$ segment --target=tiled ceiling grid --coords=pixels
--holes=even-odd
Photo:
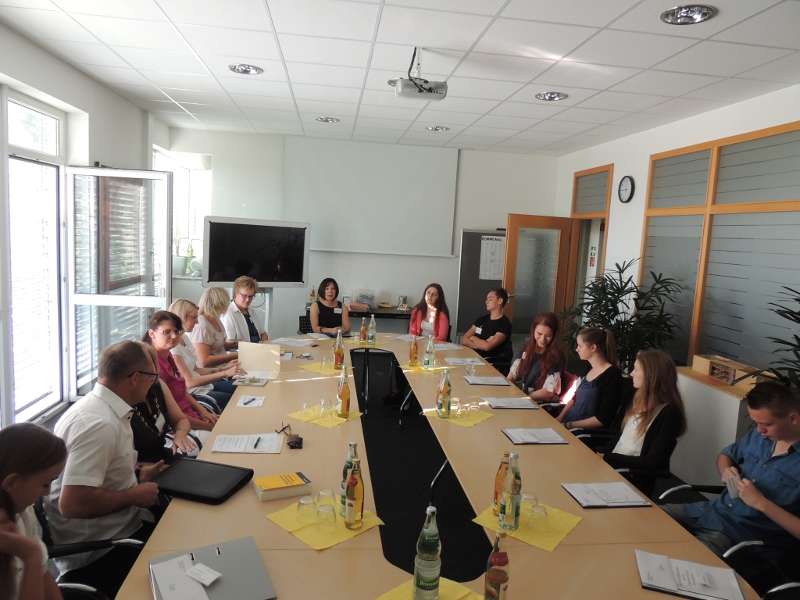
[[[800,82],[800,0],[710,0],[720,13],[704,24],[676,27],[659,22],[659,13],[675,4],[670,0],[223,0],[0,0],[0,20],[174,126],[217,130],[277,133],[393,143],[561,154],[623,136]],[[426,102],[397,98],[385,81],[406,73],[414,45],[422,47],[422,75],[449,83],[446,100]],[[237,76],[227,66],[241,61],[264,67],[262,76]],[[535,92],[557,90],[570,94],[566,100],[551,104],[534,99]],[[320,115],[338,116],[340,122],[330,126],[314,120]],[[432,125],[446,125],[450,131],[434,134],[425,129]]]

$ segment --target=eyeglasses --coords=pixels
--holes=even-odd
[[[156,372],[152,372],[141,370],[137,370],[130,373],[129,377],[134,375],[135,374],[140,374],[145,375],[151,377],[154,382],[158,379],[159,375],[160,374]]]
[[[255,294],[246,294],[238,291],[238,295],[243,299],[248,300],[252,300],[255,298]]]

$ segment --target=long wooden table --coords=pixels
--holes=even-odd
[[[621,477],[544,411],[492,411],[493,417],[469,429],[432,417],[430,423],[476,514],[489,506],[496,469],[504,450],[518,451],[524,492],[535,492],[540,501],[584,518],[553,552],[547,552],[510,538],[506,543],[511,565],[510,598],[553,599],[615,599],[656,598],[659,594],[641,589],[634,559],[635,548],[714,565],[724,563],[657,507],[601,510],[584,510],[560,487],[563,482],[619,481]],[[377,527],[333,548],[315,552],[264,516],[297,500],[288,498],[261,503],[249,486],[218,507],[177,499],[173,500],[125,581],[117,598],[139,600],[151,597],[148,564],[155,556],[253,535],[281,600],[321,598],[375,598],[411,577],[384,559]],[[200,458],[253,468],[257,476],[301,469],[317,488],[338,489],[347,442],[358,441],[366,491],[366,507],[374,510],[369,463],[358,418],[331,430],[287,419],[286,415],[320,399],[336,400],[336,376],[322,375],[300,368],[309,361],[294,359],[282,363],[280,377],[263,388],[239,388],[215,427],[214,433],[257,433],[276,430],[288,421],[304,439],[304,449],[297,451],[287,447],[278,455],[228,454],[212,453],[213,435]],[[500,429],[507,427],[554,427],[570,442],[566,446],[513,446]],[[515,387],[468,386],[463,380],[461,367],[451,369],[453,396],[471,402],[482,396],[519,396]],[[404,373],[423,409],[432,409],[440,371]],[[401,364],[407,362],[408,344],[384,333],[378,337],[378,348],[394,351]],[[247,408],[235,406],[240,393],[267,396],[263,407]],[[324,340],[311,350],[317,363],[321,354],[331,352],[332,341]],[[449,356],[475,356],[470,349],[437,352],[437,361]],[[475,591],[482,591],[482,577],[465,584]],[[745,598],[758,598],[755,592],[742,580]],[[478,375],[496,372],[489,365],[477,368]],[[357,398],[351,377],[351,398]]]

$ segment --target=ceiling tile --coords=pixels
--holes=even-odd
[[[209,75],[179,73],[165,72],[167,71],[139,70],[150,81],[162,87],[201,91],[205,91],[220,92],[219,84]]]
[[[793,1],[781,3],[759,14],[716,35],[713,39],[726,41],[800,49],[800,34],[797,29],[800,22],[800,2]]]
[[[388,132],[384,134],[381,130],[363,129],[363,130],[357,126],[353,134],[353,139],[360,141],[386,143],[395,143],[400,138],[401,132]]]
[[[262,123],[256,120],[250,120],[254,128],[258,133],[275,134],[302,135],[302,128],[300,124],[296,125],[270,122],[270,121]]]
[[[545,144],[564,139],[572,135],[571,133],[563,132],[550,132],[533,129],[517,134],[506,143],[538,143]]]
[[[531,133],[536,132],[548,133],[566,135],[571,135],[585,131],[595,126],[595,124],[564,121],[556,121],[551,119],[547,119],[536,124],[529,130]]]
[[[268,108],[254,107],[242,107],[241,110],[249,119],[263,123],[272,122],[281,123],[296,124],[300,122],[296,111],[290,111],[276,110]]]
[[[605,91],[598,94],[580,104],[580,108],[594,108],[610,110],[633,111],[641,110],[652,107],[669,99],[668,97],[662,96]]]
[[[484,52],[515,55],[556,60],[563,57],[595,33],[598,29],[578,26],[561,25],[504,19],[498,19],[492,25],[474,49]]]
[[[483,117],[475,123],[475,126],[481,127],[498,128],[519,131],[526,129],[539,121],[535,118],[525,118],[505,116],[495,115],[489,115]]]
[[[765,94],[787,86],[789,84],[743,79],[731,78],[694,91],[686,95],[687,98],[696,98],[729,103],[730,102],[737,102],[749,98]]]
[[[168,98],[155,86],[148,83],[144,84],[124,83],[113,83],[112,87],[118,94],[126,98],[134,100],[162,100]]]
[[[673,116],[679,118],[708,111],[722,106],[722,103],[705,100],[685,98],[674,98],[669,101],[649,109],[645,112],[659,113]]]
[[[324,86],[298,83],[297,85],[293,83],[292,88],[295,97],[322,101],[329,100],[335,102],[357,102],[360,95],[360,90],[355,88]]]
[[[722,42],[704,41],[659,64],[658,68],[664,70],[724,76],[731,76],[760,65],[789,53],[785,50],[742,45]]]
[[[720,11],[714,18],[702,23],[690,26],[674,26],[663,23],[659,18],[660,13],[675,4],[661,0],[645,0],[622,15],[609,26],[615,29],[620,29],[696,38],[706,38],[750,16],[779,1],[780,0],[748,0],[744,2],[740,0],[714,0],[712,4]]]
[[[639,33],[605,30],[600,32],[569,55],[568,59],[581,62],[633,67],[647,68],[687,48],[696,42],[689,39],[643,33]]]
[[[485,79],[526,82],[532,79],[555,62],[550,60],[522,57],[497,55],[474,52],[468,55],[453,74],[457,76]]]
[[[741,73],[740,76],[752,79],[792,83],[800,83],[800,51],[755,68]]]
[[[369,56],[370,46],[369,42],[320,38],[282,34],[278,37],[285,60],[295,62],[304,62],[347,66],[366,67]]]
[[[389,119],[382,119],[371,117],[359,116],[357,128],[392,131],[405,131],[413,122],[409,120]]]
[[[140,73],[133,69],[125,67],[113,67],[93,65],[80,65],[81,70],[89,74],[93,77],[110,85],[114,86],[120,84],[148,85],[147,81]],[[159,93],[156,97],[160,96]]]
[[[535,84],[546,84],[558,86],[567,86],[602,90],[640,72],[636,69],[625,67],[605,66],[565,61],[557,64],[552,68],[536,79]]]
[[[165,112],[160,113],[155,113],[156,117],[167,125],[173,127],[191,129],[202,129],[202,124],[185,113]]]
[[[396,74],[407,73],[414,49],[412,46],[375,43],[371,67],[396,71]],[[428,73],[443,73],[450,74],[464,54],[462,51],[446,50],[425,47],[418,53],[423,76],[428,77]]]
[[[213,74],[219,77],[226,77],[259,80],[278,81],[285,81],[287,80],[282,61],[254,57],[240,56],[211,55],[204,57],[203,61]],[[230,70],[229,65],[241,63],[250,64],[263,68],[264,72],[260,75],[248,75],[238,74]]]
[[[223,55],[248,56],[272,59],[279,59],[280,57],[273,33],[258,31],[249,31],[219,27],[212,27],[197,25],[181,25],[180,30],[195,50],[201,55]]]
[[[299,110],[305,113],[315,112],[319,114],[330,113],[328,114],[354,116],[358,111],[358,106],[357,102],[337,102],[321,100],[316,100],[304,98],[297,98],[296,101]]]
[[[422,8],[477,14],[488,15],[494,15],[506,1],[504,0],[387,0],[386,4]]]
[[[224,93],[221,89],[215,92],[188,90],[169,88],[164,90],[175,100],[183,103],[190,104],[196,103],[215,106],[233,106],[233,103],[229,96]]]
[[[286,64],[292,83],[308,83],[333,86],[361,88],[365,77],[366,70],[361,68],[289,62]]]
[[[564,111],[569,107],[558,103],[543,103],[539,104],[525,103],[506,101],[495,108],[491,113],[497,115],[544,119]]]
[[[593,0],[560,0],[556,3],[549,0],[512,0],[502,13],[503,17],[516,18],[601,27],[606,25],[613,18],[631,5],[636,4],[636,0],[604,0],[600,2]]]
[[[234,11],[230,0],[204,0],[200,3],[196,0],[158,0],[169,16],[175,23],[191,24],[265,31],[271,30],[265,7],[264,0],[236,0]]]
[[[417,119],[450,126],[461,125],[472,125],[480,116],[476,114],[433,110],[432,108],[427,108],[420,113]]]
[[[409,8],[394,6],[386,6],[382,12],[377,41],[414,45],[424,47],[437,47],[461,50],[469,49],[490,21],[490,17]]]
[[[185,44],[168,23],[155,21],[75,14],[74,18],[105,43],[114,46],[124,46],[168,50],[185,50]]]
[[[412,108],[418,110],[424,107],[428,103],[423,100],[400,97],[397,97],[393,91],[388,90],[365,90],[361,101],[362,104]]]
[[[294,103],[291,97],[271,97],[260,95],[232,93],[230,95],[234,102],[241,107],[260,107],[286,111],[290,111],[294,110]]]
[[[49,40],[39,40],[38,42],[53,52],[69,61],[74,63],[116,67],[125,67],[129,66],[118,55],[103,44],[95,43],[72,42],[64,40]]]
[[[230,77],[232,78],[219,78],[219,82],[228,93],[235,94],[246,94],[270,96],[281,97],[287,97],[291,96],[288,84],[284,82],[277,82],[261,80],[254,80]]]
[[[191,53],[187,51],[173,51],[144,48],[117,47],[113,49],[131,65],[135,68],[139,69],[201,74],[206,76],[207,72],[202,63]]]
[[[413,119],[419,114],[420,110],[424,104],[420,104],[420,106],[416,108],[406,106],[366,105],[362,104],[359,110],[359,115],[368,117],[394,119]]]
[[[493,138],[496,140],[504,139],[515,135],[518,131],[511,129],[492,128],[476,126],[472,126],[464,130],[463,135],[471,137],[479,137],[487,139]]]
[[[566,94],[568,97],[555,103],[539,100],[534,97],[536,93],[548,91],[554,91],[551,87],[542,83],[535,83],[526,86],[510,98],[511,101],[520,102],[525,102],[544,105],[559,106],[575,105],[592,96],[598,93],[597,90],[574,88],[566,86],[558,86],[556,90]]]
[[[482,149],[490,147],[499,140],[495,137],[486,137],[475,135],[468,135],[460,134],[451,141],[447,143],[447,147],[456,147],[474,149]]]
[[[371,41],[375,28],[378,7],[374,5],[328,0],[269,0],[269,6],[277,32],[284,33],[363,40]]]
[[[647,112],[642,112],[638,113],[630,114],[614,121],[613,124],[628,125],[638,128],[640,130],[650,129],[673,121],[674,119],[671,115]]]
[[[46,10],[36,10],[32,9],[0,6],[0,21],[33,39],[50,39],[92,43],[97,43],[97,39],[83,27],[68,16],[58,11]]]
[[[554,120],[564,120],[568,121],[592,123],[603,124],[619,118],[627,113],[620,111],[588,109],[576,107],[574,108],[569,108],[553,117]]]
[[[158,8],[157,4],[151,0],[53,0],[59,7],[68,12],[134,19],[164,20],[163,14]]]
[[[57,9],[50,0],[3,0],[0,3],[2,6],[26,8],[31,9],[41,9],[53,11]]]
[[[464,98],[449,96],[442,100],[430,103],[429,106],[437,110],[458,112],[483,114],[490,110],[499,103],[495,100],[488,100],[472,98]]]
[[[721,80],[720,78],[704,75],[647,70],[610,88],[614,91],[646,93],[667,96],[680,96],[690,91]]]
[[[460,77],[451,77],[448,81],[448,95],[463,97],[489,99],[502,100],[515,93],[522,86],[517,82],[493,81]]]

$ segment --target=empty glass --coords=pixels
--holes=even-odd
[[[312,496],[304,496],[299,498],[297,506],[298,510],[298,520],[300,524],[304,526],[306,525],[313,524],[317,519],[317,509],[315,501]]]
[[[527,494],[523,494],[521,501],[521,515],[524,523],[527,527],[534,528],[541,527],[545,524],[547,515],[546,507],[540,504],[537,496],[532,493]]]
[[[475,376],[476,374],[476,365],[474,364],[468,364],[466,367],[466,374],[471,377]]]
[[[316,501],[318,507],[328,505],[335,506],[335,498],[333,493],[331,489],[325,488],[319,490],[317,494]]]
[[[317,523],[320,528],[326,531],[333,531],[336,526],[336,510],[333,504],[318,504],[316,511]]]

